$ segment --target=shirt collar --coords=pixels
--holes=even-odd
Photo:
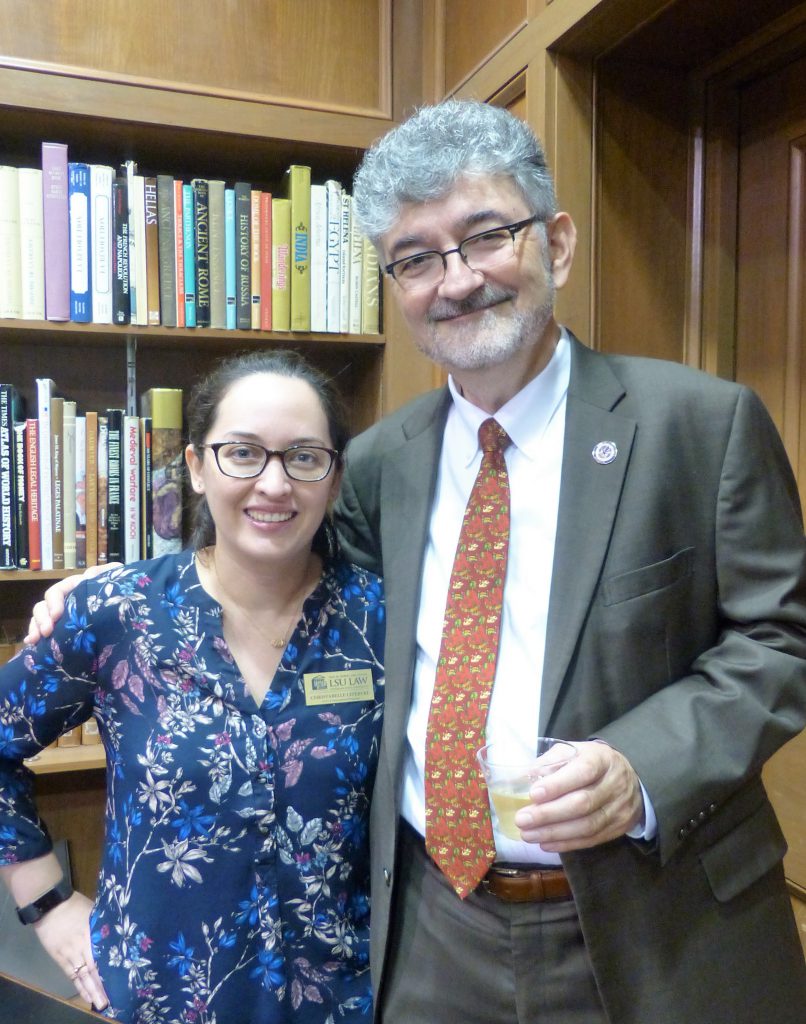
[[[530,459],[536,458],[540,442],[551,421],[562,407],[569,387],[571,359],[567,333],[562,326],[560,337],[550,360],[544,369],[496,412],[493,416],[506,431],[515,446]],[[468,466],[479,451],[478,432],[480,424],[491,415],[472,404],[460,394],[453,378],[449,375],[448,386],[453,400],[452,415],[457,436],[453,451]]]

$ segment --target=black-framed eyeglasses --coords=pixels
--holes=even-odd
[[[209,449],[213,452],[218,468],[223,475],[233,478],[246,479],[260,476],[272,456],[279,456],[286,474],[292,480],[308,482],[321,481],[327,477],[340,453],[336,450],[313,445],[293,445],[283,450],[271,450],[253,442],[219,442],[210,444],[196,445],[197,449]]]
[[[385,266],[385,270],[406,292],[437,286],[444,278],[447,268],[447,256],[455,252],[471,270],[483,272],[507,261],[514,255],[516,235],[537,221],[541,220],[540,216],[534,215],[527,219],[474,234],[464,239],[457,247],[443,251],[431,250],[417,253],[394,261]]]

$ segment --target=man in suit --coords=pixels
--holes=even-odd
[[[779,438],[759,400],[747,389],[674,364],[593,353],[554,321],[554,293],[570,276],[576,236],[572,218],[558,210],[543,153],[529,128],[506,112],[480,103],[451,101],[420,111],[369,149],[356,176],[353,202],[362,229],[376,245],[416,345],[450,374],[448,385],[385,419],[351,443],[335,519],[348,555],[386,576],[388,614],[386,719],[373,805],[372,966],[382,1024],[796,1024],[806,1019],[806,972],[781,868],[785,843],[760,778],[762,764],[806,722],[806,558],[797,489]],[[539,733],[574,740],[578,755],[534,786],[517,819],[522,842],[496,834],[480,883],[458,881],[440,859],[451,841],[428,839],[434,820],[479,817],[459,808],[471,769],[463,765],[454,806],[432,808],[432,719],[454,672],[444,671],[445,613],[463,517],[482,458],[477,430],[491,416],[503,428],[509,548],[503,594],[494,618],[493,685],[481,736],[515,752],[533,750]],[[458,874],[478,857],[473,840],[460,839]]]

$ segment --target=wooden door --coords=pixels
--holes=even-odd
[[[803,318],[806,293],[806,53],[756,78],[739,90],[739,123],[735,373],[736,379],[753,387],[761,395],[783,435],[799,484],[802,503],[806,509],[806,325]],[[795,894],[806,900],[806,733],[789,743],[768,765],[764,776],[790,845],[785,869]],[[806,903],[795,902],[802,936],[806,940]]]

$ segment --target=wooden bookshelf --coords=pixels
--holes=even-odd
[[[95,744],[72,747],[49,747],[37,756],[24,762],[36,775],[46,775],[51,773],[79,771],[104,767],[106,762],[103,744]]]

